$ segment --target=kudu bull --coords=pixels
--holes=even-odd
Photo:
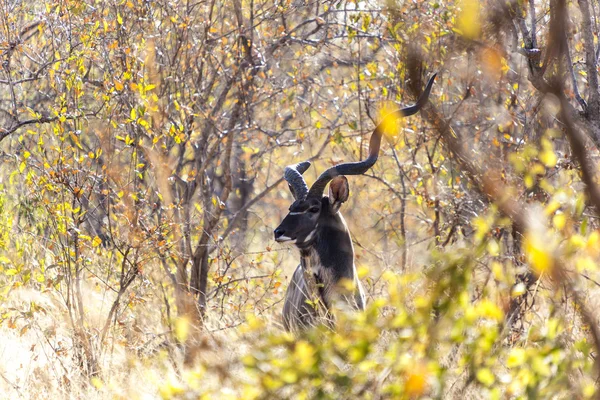
[[[309,189],[302,175],[311,166],[309,161],[286,167],[284,176],[295,199],[289,208],[289,212],[274,232],[276,242],[291,242],[300,250],[301,262],[296,269],[287,290],[283,310],[283,320],[285,329],[289,331],[297,331],[316,324],[320,319],[331,326],[333,321],[331,312],[333,308],[342,308],[364,310],[365,304],[364,290],[357,276],[354,260],[354,253],[352,241],[344,219],[338,211],[341,205],[348,199],[349,193],[348,181],[345,175],[359,175],[364,173],[375,164],[378,157],[385,120],[375,128],[370,139],[369,156],[363,161],[339,164],[328,169],[322,173]],[[436,75],[433,75],[429,80],[423,93],[414,105],[399,110],[394,113],[405,117],[417,113],[427,102]],[[323,192],[329,182],[329,195],[324,197]]]

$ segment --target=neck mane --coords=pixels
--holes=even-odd
[[[335,278],[353,278],[354,264],[354,252],[351,237],[345,222],[341,214],[338,212],[334,214],[329,214],[319,219],[318,225],[316,229],[314,237],[309,243],[297,245],[300,251],[303,266],[310,266],[316,274],[322,269],[330,271]]]

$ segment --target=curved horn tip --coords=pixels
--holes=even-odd
[[[301,162],[296,165],[296,169],[302,174],[303,173],[311,166],[311,162],[309,161],[303,161],[305,162]]]
[[[427,85],[425,86],[429,86],[433,85],[434,82],[438,74],[438,72],[435,72],[429,79]]]
[[[437,72],[436,71],[429,79],[424,90],[421,94],[415,105],[416,109],[410,111],[414,111],[411,115],[417,112],[429,101],[429,97],[436,77],[437,76]],[[407,113],[405,113],[405,117],[406,116],[410,115]]]
[[[311,166],[311,162],[309,161],[306,161],[295,164],[289,165],[284,168],[284,172],[289,170],[298,172],[302,174]]]

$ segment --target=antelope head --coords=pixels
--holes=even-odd
[[[311,245],[315,237],[315,233],[321,223],[327,222],[328,217],[336,215],[341,205],[348,199],[349,193],[348,181],[346,176],[363,174],[374,165],[377,160],[386,119],[375,128],[370,140],[369,147],[369,156],[363,161],[338,164],[324,171],[309,189],[302,175],[310,166],[310,162],[306,161],[285,168],[284,177],[287,182],[295,200],[289,208],[289,212],[274,232],[275,241],[295,243],[299,248]],[[414,105],[397,110],[393,114],[403,117],[407,117],[416,113],[427,103],[436,75],[434,74],[429,80],[423,93]],[[323,197],[324,190],[329,182],[329,196]]]

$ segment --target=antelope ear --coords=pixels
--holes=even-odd
[[[348,200],[349,196],[349,186],[347,178],[344,176],[338,176],[333,179],[330,183],[329,188],[329,202],[332,207],[334,212],[337,212],[342,204]]]

